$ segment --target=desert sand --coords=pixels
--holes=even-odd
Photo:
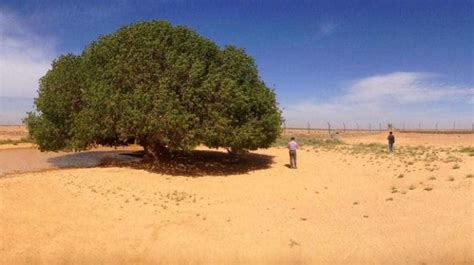
[[[19,140],[26,137],[28,132],[26,126],[22,125],[0,125],[0,140]]]
[[[27,166],[14,172],[13,152],[2,157],[1,153],[13,150],[0,150],[1,167],[4,174],[0,179],[0,264],[474,264],[473,201],[473,156],[466,152],[459,152],[461,147],[472,146],[473,135],[397,134],[396,153],[388,154],[382,150],[383,146],[357,147],[357,143],[385,142],[385,132],[341,137],[348,144],[329,148],[302,146],[298,154],[298,170],[288,169],[288,152],[281,146],[253,152],[253,167],[226,170],[207,175],[156,171],[124,166],[95,167],[95,163],[83,165],[89,168],[62,168],[51,163],[50,153],[37,154],[35,149],[24,149],[37,156],[35,170],[49,169],[30,173]],[[15,159],[29,159],[28,153],[23,153]],[[56,158],[64,157],[72,154],[58,153]],[[80,157],[90,159],[88,152]]]

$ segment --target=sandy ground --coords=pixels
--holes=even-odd
[[[306,147],[298,152],[298,170],[287,169],[288,155],[284,147],[257,151],[261,165],[244,172],[228,172],[211,176],[193,177],[176,174],[163,174],[125,167],[66,169],[32,173],[9,174],[0,179],[0,264],[474,264],[473,156],[443,147],[472,146],[472,136],[459,136],[459,142],[448,137],[419,156],[402,152],[389,155],[366,152],[353,153],[350,146],[334,150]],[[5,168],[5,158],[22,160],[30,155],[26,153],[1,156],[4,150],[0,152],[0,168]],[[405,139],[400,134],[397,140],[399,148],[423,141]],[[371,142],[384,141],[385,133],[368,138]],[[364,135],[346,141],[367,141]],[[413,135],[411,139],[427,139],[427,135]],[[429,153],[437,157],[422,158]],[[57,157],[63,157],[71,154],[61,154]]]
[[[3,141],[8,140],[15,141],[19,141],[28,137],[28,132],[26,126],[22,125],[0,125],[0,142]],[[33,147],[34,145],[30,143],[26,143],[22,142],[21,143],[9,144],[0,144],[0,150],[10,149],[29,148]]]
[[[443,147],[474,146],[474,133],[455,134],[453,133],[424,133],[402,132],[393,131],[396,138],[396,146],[415,146],[422,145],[426,146]],[[349,144],[366,143],[375,143],[386,144],[387,141],[388,131],[379,132],[377,131],[359,131],[351,130],[344,133],[340,130],[332,130],[331,133],[332,137],[339,139]],[[296,138],[301,137],[315,136],[325,138],[329,138],[330,136],[327,130],[311,130],[310,133],[302,129],[287,129],[285,135],[287,137],[296,136]]]
[[[64,168],[87,167],[93,167],[99,165],[103,160],[108,158],[126,161],[136,159],[136,157],[126,155],[141,148],[134,146],[123,148],[112,148],[100,147],[88,151],[72,153],[73,152],[42,152],[30,146],[24,146],[20,145],[10,146],[4,149],[0,149],[0,177],[4,174],[40,171]]]
[[[27,130],[26,126],[22,125],[0,125],[0,140],[5,140],[9,139],[10,140],[19,140],[26,137],[27,135]]]
[[[451,147],[474,146],[474,133],[468,134],[444,134],[408,133],[399,133],[395,132],[396,142],[396,146],[416,146],[420,145],[424,146],[443,147]],[[359,135],[357,134],[353,134],[346,136],[342,136],[341,138],[344,142],[349,143],[355,144],[360,143],[368,143],[372,142],[384,144],[387,142],[387,133],[367,133]]]

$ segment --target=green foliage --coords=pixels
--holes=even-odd
[[[40,80],[39,85],[38,96],[35,100],[35,104],[37,112],[34,113],[30,112],[25,119],[31,138],[35,140],[41,150],[58,150],[68,146],[75,117],[82,108],[82,99],[81,94],[83,90],[82,83],[81,59],[77,56],[70,54],[61,56],[52,63],[52,69],[47,72]]]
[[[55,61],[51,70],[41,79],[38,97],[35,102],[37,112],[29,114],[25,121],[32,137],[43,150],[58,150],[64,148],[80,150],[98,144],[116,146],[136,142],[155,155],[179,151],[189,151],[201,143],[213,148],[222,147],[233,151],[250,150],[270,146],[279,135],[281,116],[274,94],[259,78],[256,64],[243,50],[230,46],[221,49],[211,41],[182,26],[173,27],[165,21],[138,22],[122,28],[112,34],[104,36],[88,45],[80,56],[68,55],[62,56]]]
[[[281,116],[276,101],[274,92],[270,90],[259,79],[256,67],[252,58],[246,55],[244,51],[228,45],[219,56],[219,67],[213,69],[206,85],[210,87],[212,91],[220,91],[213,94],[212,104],[209,105],[210,121],[214,124],[206,124],[205,144],[211,147],[224,147],[236,151],[247,149],[254,150],[261,147],[270,147],[280,133]]]

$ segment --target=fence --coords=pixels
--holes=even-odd
[[[354,133],[358,132],[363,133],[374,133],[391,130],[399,132],[410,133],[442,133],[451,134],[462,133],[460,134],[469,133],[474,133],[474,122],[470,129],[464,128],[456,128],[456,123],[453,123],[452,128],[439,128],[439,123],[432,124],[432,127],[423,127],[423,123],[419,123],[418,126],[406,126],[406,123],[401,123],[396,126],[392,123],[369,123],[364,126],[360,126],[358,122],[352,123],[352,126],[346,126],[346,123],[336,123],[326,122],[326,128],[318,127],[312,127],[309,121],[306,128],[296,127],[287,127],[286,122],[282,122],[282,127],[283,135],[287,134],[288,131],[311,134],[314,133],[327,133],[331,135],[335,133]]]

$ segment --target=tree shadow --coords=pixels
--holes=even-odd
[[[186,154],[176,154],[169,158],[158,161],[151,159],[145,155],[144,151],[121,151],[92,151],[73,153],[48,158],[47,162],[58,168],[70,168],[105,167],[128,167],[138,169],[146,170],[150,172],[165,174],[173,176],[187,176],[191,177],[210,176],[224,176],[236,174],[242,174],[257,170],[266,169],[270,167],[273,161],[273,156],[251,153],[244,154],[237,156],[232,156],[225,152],[208,150],[195,150]]]
[[[93,167],[101,165],[105,161],[110,160],[114,160],[121,163],[128,163],[139,160],[139,157],[128,156],[124,156],[121,154],[128,154],[123,151],[88,151],[84,152],[71,153],[59,156],[51,157],[47,159],[47,162],[58,168],[70,168]]]
[[[173,176],[187,176],[191,177],[212,176],[225,176],[237,174],[243,174],[248,172],[270,168],[273,161],[273,156],[251,153],[244,154],[237,156],[232,156],[226,153],[218,151],[202,150],[195,150],[187,154],[176,154],[169,158],[158,161],[147,158],[142,151],[130,153],[121,153],[121,155],[137,158],[142,157],[140,161],[135,160],[127,161],[112,159],[104,159],[100,165],[104,167],[113,166],[122,166],[146,170],[150,172],[165,174]]]

